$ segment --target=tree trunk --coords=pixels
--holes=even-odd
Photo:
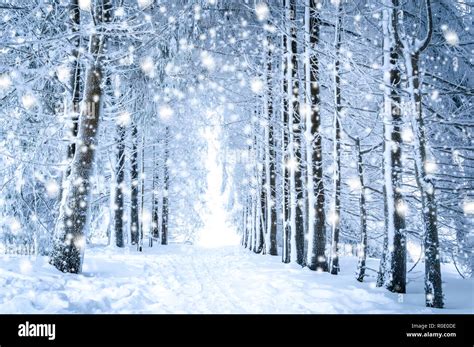
[[[246,202],[244,206],[243,219],[243,233],[242,244],[246,249],[248,246],[248,241],[249,235],[248,228],[249,230],[248,223],[248,196],[246,199]]]
[[[261,152],[263,152],[261,148],[257,148],[256,154],[256,158],[255,173],[257,180],[261,177],[261,183],[259,183],[257,187],[256,206],[256,223],[255,234],[256,232],[254,251],[256,253],[261,253],[263,249],[264,243],[264,236],[263,231],[265,228],[264,221],[265,209],[263,205],[265,198],[265,192],[263,188],[265,184],[264,177],[264,173],[260,171],[258,163],[260,163],[262,158]],[[257,139],[255,139],[256,146],[261,147],[261,145],[257,145]]]
[[[275,153],[275,142],[274,135],[273,112],[272,75],[272,52],[270,48],[268,48],[266,58],[266,82],[267,86],[265,102],[265,110],[268,124],[265,130],[266,137],[266,141],[265,145],[266,149],[265,161],[266,185],[266,202],[267,236],[265,244],[266,246],[266,253],[272,255],[277,255],[277,244],[276,235],[277,231],[276,210],[276,181],[275,162],[276,158]],[[268,40],[270,43],[270,36]]]
[[[145,194],[145,137],[144,130],[142,130],[141,153],[141,163],[140,184],[141,188],[140,197],[140,216],[141,214],[139,232],[138,251],[142,252],[143,248],[144,226],[144,218],[145,208],[144,204]]]
[[[383,11],[384,53],[384,150],[383,165],[384,177],[385,229],[384,248],[377,282],[377,286],[385,285],[391,292],[406,293],[406,261],[405,210],[405,205],[401,193],[402,178],[401,173],[401,151],[402,141],[401,137],[402,119],[400,107],[401,100],[399,95],[400,83],[399,58],[398,53],[399,47],[394,37],[395,23],[395,12],[393,8],[392,0],[387,0],[387,9]]]
[[[117,153],[116,174],[115,197],[114,205],[115,211],[115,219],[114,217],[115,225],[115,241],[117,247],[124,247],[124,236],[123,229],[124,223],[123,224],[124,201],[123,191],[124,187],[124,176],[125,154],[125,136],[126,132],[124,127],[121,125],[117,125]]]
[[[256,196],[252,196],[251,199],[251,223],[249,233],[249,250],[252,251],[255,249],[255,244],[256,234],[255,229],[256,231],[256,222],[257,222],[256,218],[255,197]]]
[[[360,140],[358,137],[356,140],[356,146],[358,158],[357,163],[358,174],[360,186],[359,208],[360,212],[360,244],[358,248],[358,258],[357,275],[356,279],[360,282],[363,282],[365,275],[366,266],[367,246],[367,217],[366,206],[365,187],[364,178],[363,163],[363,159],[361,150],[360,145]]]
[[[420,190],[421,195],[422,211],[425,229],[424,247],[425,253],[425,298],[427,307],[443,308],[444,304],[443,301],[441,271],[439,252],[438,225],[437,220],[437,208],[434,183],[426,170],[425,165],[427,161],[427,145],[424,121],[422,111],[422,104],[421,87],[419,77],[419,53],[411,54],[405,50],[405,62],[407,71],[410,95],[412,104],[412,110],[411,121],[413,132],[415,136],[415,149],[414,153],[415,159],[415,171],[417,184]]]
[[[130,164],[131,190],[130,221],[131,243],[133,245],[138,244],[139,232],[139,224],[138,201],[138,195],[139,183],[138,179],[139,174],[138,167],[138,159],[137,136],[138,136],[137,125],[135,121],[133,121],[131,131],[131,139],[132,145],[130,159]]]
[[[157,163],[156,153],[156,149],[154,146],[153,151],[154,158],[153,163],[153,180],[152,187],[153,191],[152,224],[152,235],[151,239],[159,237],[159,206],[160,208],[159,198],[157,190],[157,185],[159,181],[159,170],[156,169]]]
[[[76,151],[76,140],[79,128],[80,101],[81,93],[80,83],[81,75],[81,67],[79,58],[80,56],[80,44],[81,40],[80,33],[80,12],[78,0],[71,0],[69,8],[71,32],[73,36],[70,43],[73,45],[72,54],[73,61],[72,66],[73,73],[71,75],[71,81],[70,83],[72,95],[72,99],[71,136],[72,140],[68,147],[67,155],[68,161],[72,161]],[[67,178],[71,171],[71,166],[68,166],[65,176]]]
[[[282,236],[282,262],[286,263],[290,262],[290,193],[290,172],[288,163],[289,161],[289,111],[288,74],[289,66],[287,57],[288,51],[288,38],[285,33],[282,37],[282,43],[283,55],[282,64],[283,68],[282,83],[283,96],[282,99],[282,167],[283,170],[282,181],[282,204],[283,229]],[[283,0],[283,8],[285,8],[283,19],[286,23],[287,13],[287,0]]]
[[[289,124],[288,128],[289,136],[289,144],[288,148],[289,156],[289,172],[290,220],[289,230],[290,242],[290,260],[302,265],[304,264],[304,229],[303,210],[304,206],[303,201],[301,162],[301,158],[300,133],[301,135],[299,112],[299,99],[298,64],[296,14],[296,0],[289,0],[289,5],[287,9],[290,26],[290,35],[287,39],[288,61],[289,68],[287,72],[288,88],[288,104]]]
[[[342,108],[341,100],[340,73],[340,59],[342,15],[342,4],[339,2],[337,12],[337,22],[335,30],[335,44],[336,60],[334,66],[334,99],[335,103],[334,126],[334,137],[333,142],[334,146],[334,150],[333,154],[334,158],[334,176],[333,180],[334,190],[334,198],[332,212],[332,224],[331,267],[331,274],[337,275],[340,270],[339,265],[339,246],[340,224],[341,212],[340,214],[341,174],[341,127],[340,120]]]
[[[308,267],[312,270],[328,271],[328,266],[325,253],[326,240],[325,217],[325,199],[323,179],[322,152],[322,138],[320,132],[321,121],[320,108],[319,67],[319,60],[315,50],[319,42],[320,20],[316,0],[309,0],[309,6],[306,7],[306,20],[307,42],[307,47],[309,47],[308,61],[306,63],[306,84],[307,102],[311,116],[307,115],[307,131],[309,131],[308,142],[310,146],[307,151],[308,194],[308,249],[306,262]]]
[[[78,139],[80,140],[80,150],[75,152],[67,185],[62,197],[58,222],[52,251],[50,255],[50,263],[62,272],[77,273],[82,272],[83,257],[86,241],[86,231],[89,214],[90,198],[90,180],[93,168],[102,100],[102,92],[101,85],[102,81],[101,54],[105,39],[103,28],[99,28],[99,32],[91,36],[90,45],[90,52],[94,58],[87,69],[86,74],[86,81],[84,102],[85,102],[79,121]],[[111,1],[103,0],[97,7],[97,18],[99,23],[110,23],[112,8]]]
[[[163,179],[164,185],[163,189],[162,212],[162,226],[161,230],[162,232],[161,245],[168,245],[168,233],[169,201],[169,197],[168,199],[169,191],[169,171],[168,167],[169,153],[169,129],[167,126],[165,130],[164,153],[164,160],[163,158],[164,166]]]

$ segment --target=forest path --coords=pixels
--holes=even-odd
[[[139,254],[134,248],[119,249],[100,246],[91,246],[86,249],[84,271],[82,275],[62,274],[49,265],[45,257],[0,256],[0,312],[5,313],[409,313],[459,313],[463,312],[472,313],[472,280],[468,281],[457,279],[453,269],[445,268],[444,275],[447,310],[434,310],[423,307],[422,268],[415,269],[409,276],[408,294],[401,298],[381,288],[374,288],[374,278],[368,278],[368,283],[358,283],[353,276],[357,259],[352,257],[342,257],[341,262],[342,273],[336,277],[326,273],[316,273],[293,264],[282,264],[279,257],[257,255],[239,246],[208,248],[189,245],[172,244],[167,246],[145,247],[144,252]],[[376,268],[377,260],[369,259],[369,267]]]

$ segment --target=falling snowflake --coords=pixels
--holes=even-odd
[[[9,226],[12,233],[14,234],[18,233],[21,229],[21,223],[15,218],[11,218],[11,220]]]
[[[124,7],[118,7],[115,11],[115,16],[118,17],[123,17],[125,15],[125,11]]]
[[[21,99],[23,106],[27,109],[29,109],[33,107],[36,103],[36,98],[33,94],[29,93],[28,93],[24,95],[23,95]]]
[[[401,216],[405,216],[408,210],[408,206],[406,204],[403,200],[399,200],[396,204],[395,208],[398,215]]]
[[[435,173],[437,169],[437,164],[434,162],[430,161],[426,161],[424,165],[427,173]]]
[[[215,67],[215,61],[213,57],[207,52],[202,52],[201,55],[201,60],[202,64],[205,68],[209,70],[213,70]]]
[[[131,121],[131,114],[128,112],[122,112],[117,118],[116,123],[117,121],[117,124],[123,127],[129,125]]]
[[[359,190],[361,189],[361,185],[360,180],[358,177],[352,177],[347,180],[347,183],[351,190],[356,191],[354,190]]]
[[[466,215],[474,215],[474,200],[465,200],[463,204],[463,210]]]
[[[90,11],[91,9],[91,0],[79,0],[79,8],[82,10],[86,11]]]
[[[137,0],[138,5],[140,9],[143,9],[149,6],[153,3],[153,0]]]
[[[286,162],[286,167],[291,170],[297,170],[298,168],[298,160],[297,162],[296,158],[289,158]]]
[[[0,90],[9,88],[11,85],[11,81],[10,77],[6,74],[2,74],[1,76],[0,74]]]
[[[167,105],[166,105],[159,107],[159,115],[162,120],[167,120],[171,118],[173,116],[174,112],[172,108]]]
[[[311,116],[312,112],[312,110],[311,105],[306,103],[302,103],[299,110],[300,114],[303,118],[307,118]]]
[[[65,83],[69,83],[70,77],[70,70],[67,66],[63,65],[61,66],[59,66],[56,71],[56,74],[60,82]]]
[[[84,236],[80,236],[78,237],[74,240],[74,244],[77,248],[81,249],[85,247],[86,242],[85,242],[86,240]]]
[[[46,189],[47,195],[51,198],[52,198],[56,197],[59,192],[59,186],[56,181],[52,180],[46,183]]]
[[[459,43],[459,38],[456,32],[448,29],[443,32],[443,34],[445,39],[448,44],[452,46],[457,46]]]
[[[401,134],[402,139],[405,143],[409,143],[413,141],[414,135],[412,129],[407,127],[402,129]]]
[[[250,135],[252,131],[252,127],[251,126],[247,124],[247,126],[246,124],[243,130],[244,134],[249,135]]]
[[[329,214],[328,219],[329,223],[334,226],[338,224],[339,220],[339,215],[335,211],[331,211]]]
[[[155,75],[155,65],[153,60],[152,57],[148,56],[141,61],[140,66],[142,71],[149,77],[154,77]]]
[[[256,94],[261,94],[263,90],[264,86],[263,81],[259,78],[253,78],[250,84],[252,92]]]
[[[267,5],[265,3],[261,2],[262,3],[258,3],[255,7],[255,10],[257,17],[259,21],[263,21],[267,19],[269,14],[269,9]]]

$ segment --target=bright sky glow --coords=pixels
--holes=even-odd
[[[233,227],[228,221],[228,212],[225,208],[226,193],[221,194],[222,178],[222,168],[218,161],[217,155],[220,151],[220,146],[218,141],[220,130],[218,122],[214,117],[213,127],[209,127],[205,134],[208,141],[208,157],[206,163],[206,167],[208,171],[207,181],[208,183],[208,189],[205,197],[207,208],[207,213],[203,216],[204,226],[202,230],[198,233],[197,244],[206,247],[218,247],[230,245],[239,245],[240,239]]]

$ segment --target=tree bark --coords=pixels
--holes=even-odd
[[[297,11],[296,0],[289,0],[288,17],[290,25],[290,36],[288,42],[289,60],[288,64],[290,67],[288,77],[289,115],[290,119],[289,130],[290,136],[289,140],[290,170],[290,247],[290,259],[304,266],[304,210],[302,165],[301,140],[301,123],[299,111],[299,90],[298,67],[297,35],[296,16]]]
[[[131,139],[132,145],[130,159],[130,168],[131,190],[130,213],[130,222],[131,244],[134,245],[138,244],[139,234],[139,224],[138,201],[139,180],[138,161],[138,152],[137,139],[138,135],[137,124],[133,120],[131,128]]]
[[[144,224],[145,202],[144,204],[145,196],[145,135],[144,130],[142,130],[141,153],[141,162],[140,185],[141,189],[140,196],[140,216],[141,214],[139,232],[138,251],[142,252],[143,248],[144,228]]]
[[[161,244],[164,245],[168,245],[168,231],[169,223],[168,225],[169,211],[169,170],[168,166],[169,154],[169,129],[167,126],[165,130],[164,153],[164,158],[163,185],[164,183],[163,189],[162,212],[162,224],[161,233],[162,231]]]
[[[443,308],[444,304],[443,299],[442,288],[441,269],[439,251],[438,225],[437,220],[437,208],[434,183],[426,170],[425,165],[427,161],[427,143],[425,131],[425,127],[422,110],[422,101],[421,86],[419,76],[419,52],[411,54],[406,52],[405,61],[407,70],[410,94],[412,103],[412,113],[411,117],[413,132],[415,135],[415,167],[416,181],[421,193],[422,211],[425,229],[424,245],[425,255],[425,299],[427,307]]]
[[[289,66],[287,57],[288,51],[288,38],[285,33],[282,37],[282,45],[283,55],[282,64],[283,68],[282,75],[282,89],[283,93],[282,102],[282,168],[283,172],[282,179],[282,205],[283,228],[282,237],[282,262],[286,263],[290,263],[290,181],[290,171],[288,166],[289,156],[289,104],[288,81],[288,74]],[[286,24],[287,15],[288,15],[286,10],[289,0],[283,0],[283,8],[285,9],[283,17],[283,20]]]
[[[80,43],[81,39],[80,34],[80,12],[78,0],[71,0],[70,7],[69,5],[70,23],[71,31],[73,35],[71,42],[73,46],[72,53],[73,62],[72,63],[72,70],[70,86],[71,86],[72,105],[71,130],[71,136],[72,140],[68,147],[67,156],[69,162],[73,160],[76,150],[76,140],[79,128],[79,120],[81,96],[80,80],[81,78],[81,67],[79,57]],[[68,166],[65,177],[67,178],[71,171],[71,166]]]
[[[159,171],[157,168],[156,148],[154,146],[153,151],[154,156],[153,165],[153,191],[152,224],[152,237],[151,239],[159,237],[159,225],[160,220],[159,215],[159,209],[160,205],[158,193],[157,189],[157,185],[159,181]]]
[[[78,141],[80,139],[80,150],[75,153],[72,163],[66,189],[63,193],[55,238],[53,242],[53,249],[50,256],[50,263],[63,272],[78,273],[82,271],[83,256],[86,242],[86,231],[89,214],[90,198],[90,180],[93,168],[99,123],[101,114],[102,92],[101,86],[102,82],[102,49],[106,39],[101,27],[97,33],[91,36],[90,45],[90,52],[94,58],[87,69],[86,74],[86,82],[84,104],[79,121]],[[97,7],[97,19],[99,23],[109,23],[111,18],[112,6],[110,0],[103,0]]]
[[[115,197],[114,205],[115,211],[115,229],[115,241],[117,247],[124,247],[124,236],[123,229],[124,223],[123,224],[124,201],[123,191],[124,187],[124,176],[125,154],[125,139],[126,129],[121,125],[117,125],[117,151],[116,174]]]
[[[320,132],[321,123],[320,102],[319,71],[320,71],[318,55],[315,50],[319,43],[320,21],[316,0],[309,0],[309,5],[306,10],[307,26],[309,45],[309,56],[306,65],[306,79],[307,101],[311,113],[307,127],[309,131],[310,147],[307,152],[308,158],[308,190],[309,209],[308,217],[309,221],[308,226],[308,249],[306,262],[308,267],[312,270],[328,271],[328,265],[325,253],[326,241],[325,210],[324,211],[325,199],[323,176],[323,169],[322,162],[323,158],[322,149],[322,138]]]
[[[334,175],[333,179],[334,191],[334,198],[332,211],[332,215],[331,262],[331,274],[337,275],[340,270],[339,265],[339,244],[340,228],[341,208],[340,204],[341,200],[340,196],[341,192],[341,125],[340,120],[342,108],[341,100],[340,61],[342,14],[342,4],[339,2],[337,12],[337,22],[335,30],[335,45],[336,59],[334,65],[334,99],[335,103],[334,126],[334,136],[333,140],[334,148],[333,154],[334,158]]]
[[[275,145],[273,117],[273,103],[272,72],[272,51],[268,47],[266,57],[266,82],[267,86],[265,102],[265,106],[266,116],[268,124],[265,130],[266,134],[266,156],[265,161],[266,167],[265,171],[266,175],[266,216],[267,222],[266,254],[274,255],[278,255],[276,235],[277,231],[276,200],[276,176],[275,163],[276,159],[275,150]],[[269,44],[272,38],[268,37]]]
[[[385,285],[387,289],[393,292],[406,293],[406,246],[404,201],[401,193],[402,177],[401,149],[402,143],[401,135],[402,123],[402,118],[400,106],[401,100],[399,93],[400,88],[399,51],[400,47],[395,39],[396,23],[395,4],[391,0],[387,0],[387,8],[383,11],[384,53],[384,152],[383,162],[384,180],[385,228],[384,248],[377,281],[378,286]]]
[[[367,248],[367,215],[366,206],[365,185],[364,180],[363,159],[360,144],[360,140],[358,137],[356,140],[356,147],[358,160],[357,161],[357,165],[360,188],[359,204],[360,224],[360,244],[358,248],[358,257],[357,276],[356,278],[359,282],[363,282],[365,275],[366,266]]]

